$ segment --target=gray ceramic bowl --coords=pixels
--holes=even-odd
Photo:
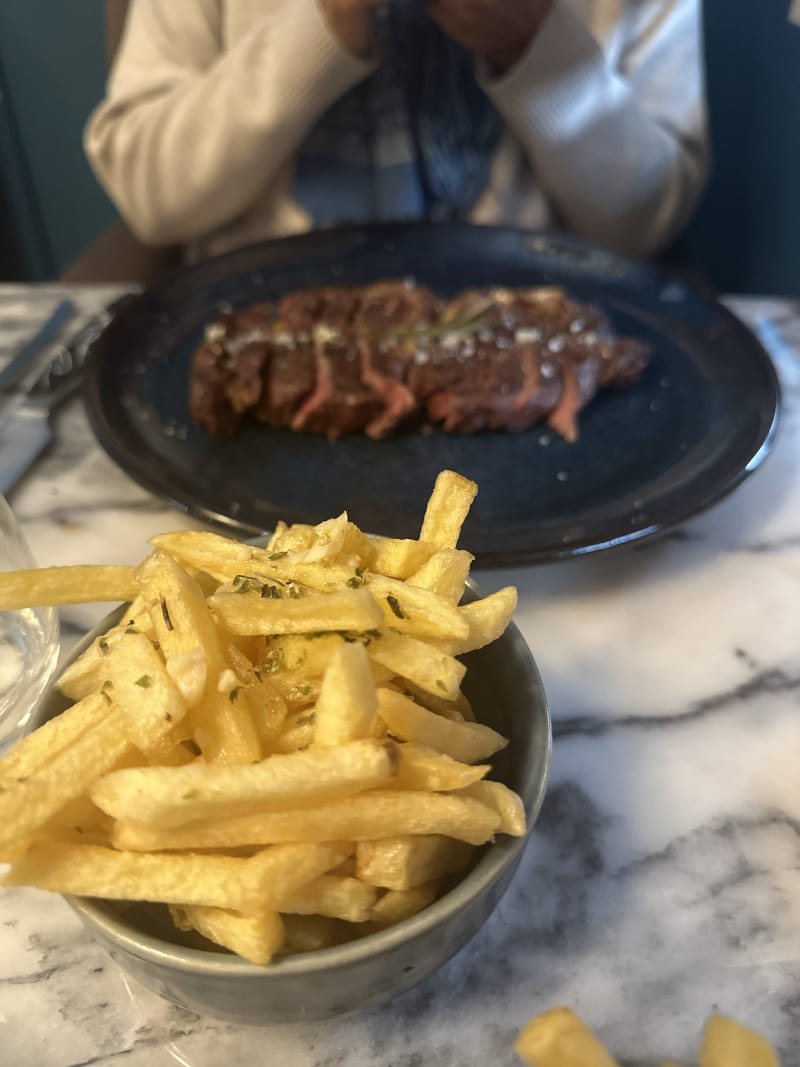
[[[522,855],[527,840],[502,836],[487,846],[470,872],[450,891],[424,911],[390,929],[344,945],[281,959],[263,968],[230,955],[186,946],[163,918],[165,910],[151,904],[122,909],[113,903],[87,898],[66,898],[83,922],[122,969],[165,998],[197,1014],[250,1025],[322,1019],[378,1005],[409,989],[458,952],[483,924],[507,888]],[[479,719],[506,735],[511,743],[494,761],[494,776],[516,790],[523,799],[530,829],[535,821],[543,801],[550,762],[551,728],[545,694],[534,660],[520,632],[513,626],[495,643],[466,657],[468,668],[465,688]],[[40,710],[39,722],[54,716],[65,708],[66,700],[53,690]],[[123,614],[120,608],[81,644],[75,655]],[[467,599],[480,594],[472,583]]]

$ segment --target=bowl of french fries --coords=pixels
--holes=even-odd
[[[138,567],[52,568],[0,576],[0,605],[96,601],[123,602],[77,649],[38,713],[40,726],[0,760],[0,863],[10,863],[2,882],[60,892],[121,967],[162,996],[197,1013],[248,1024],[320,1019],[377,1005],[405,991],[455,954],[488,918],[512,877],[544,797],[552,738],[546,700],[531,652],[511,621],[517,598],[512,587],[484,597],[468,577],[472,556],[456,544],[477,486],[450,471],[438,477],[416,541],[368,536],[343,515],[317,525],[282,525],[264,543],[243,543],[216,534],[187,531],[154,537],[150,554]]]

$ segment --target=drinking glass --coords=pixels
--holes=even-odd
[[[57,612],[51,607],[0,611],[0,753],[24,734],[35,706],[53,675],[59,656],[59,625]],[[34,567],[31,554],[8,503],[0,495],[0,572]]]

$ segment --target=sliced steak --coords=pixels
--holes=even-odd
[[[401,281],[385,281],[361,288],[323,287],[287,294],[276,307],[262,305],[223,317],[211,327],[193,359],[190,398],[192,419],[221,437],[234,434],[242,416],[249,414],[270,425],[335,436],[362,431],[376,438],[385,437],[419,412],[451,433],[471,433],[483,429],[521,431],[544,419],[569,442],[577,438],[579,414],[601,387],[612,384],[630,385],[640,377],[649,360],[650,348],[639,340],[617,337],[602,310],[570,300],[560,288],[467,290],[446,304],[426,288]]]
[[[331,440],[348,433],[363,431],[384,406],[381,397],[362,381],[360,356],[357,346],[317,342],[316,348],[316,386],[304,402],[292,421],[292,429],[326,434]]]

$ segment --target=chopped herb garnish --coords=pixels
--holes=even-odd
[[[295,726],[303,726],[311,724],[315,721],[315,713],[311,713],[300,717],[295,721]]]
[[[202,753],[200,748],[193,739],[187,739],[181,742],[186,749],[195,756],[200,756]]]
[[[351,588],[357,588],[365,583],[366,579],[364,576],[364,570],[360,567],[356,567],[354,576],[347,581],[347,586]]]
[[[261,584],[255,579],[240,575],[233,582],[235,593],[244,594],[251,592],[261,592]]]
[[[235,703],[238,699],[240,691],[238,687],[235,687],[229,691],[229,699],[231,703]]]
[[[113,681],[108,679],[103,682],[102,690],[108,690],[113,688]]]
[[[104,655],[108,653],[109,649],[109,645],[107,639],[99,639],[98,645],[100,652]]]
[[[192,789],[181,795],[181,799],[187,801],[194,799],[199,795],[199,791],[196,789]]]
[[[136,626],[129,625],[125,630],[125,634],[137,634],[140,632]]]
[[[101,691],[101,696],[108,705],[112,705],[112,699],[108,692]]]
[[[166,712],[164,716],[165,721],[169,722],[173,722],[173,717],[171,713],[167,712]]]
[[[305,590],[302,587],[295,583],[291,583],[288,587],[288,594],[290,598],[297,599],[301,598],[305,594]]]
[[[399,602],[395,596],[390,594],[386,596],[386,600],[390,608],[395,616],[400,619],[405,619],[406,615],[403,611]]]
[[[288,551],[280,551],[272,553],[268,556],[269,560],[274,561],[280,560],[286,558],[288,555]]]
[[[264,598],[281,599],[281,594],[279,590],[273,586],[266,584],[261,589],[260,596]]]
[[[136,680],[135,684],[140,687],[145,688],[149,688],[152,684],[152,678],[148,675],[144,675]]]
[[[158,652],[160,651],[160,643],[157,641],[152,641],[152,646],[155,651]]]
[[[296,690],[300,695],[305,696],[309,695],[311,691],[311,686],[306,683],[302,683],[297,686]]]
[[[166,600],[164,596],[160,596],[160,601],[161,611],[166,627],[171,632],[174,628],[168,609]]]
[[[445,683],[442,679],[436,679],[436,685],[442,692],[447,692],[447,687]]]

